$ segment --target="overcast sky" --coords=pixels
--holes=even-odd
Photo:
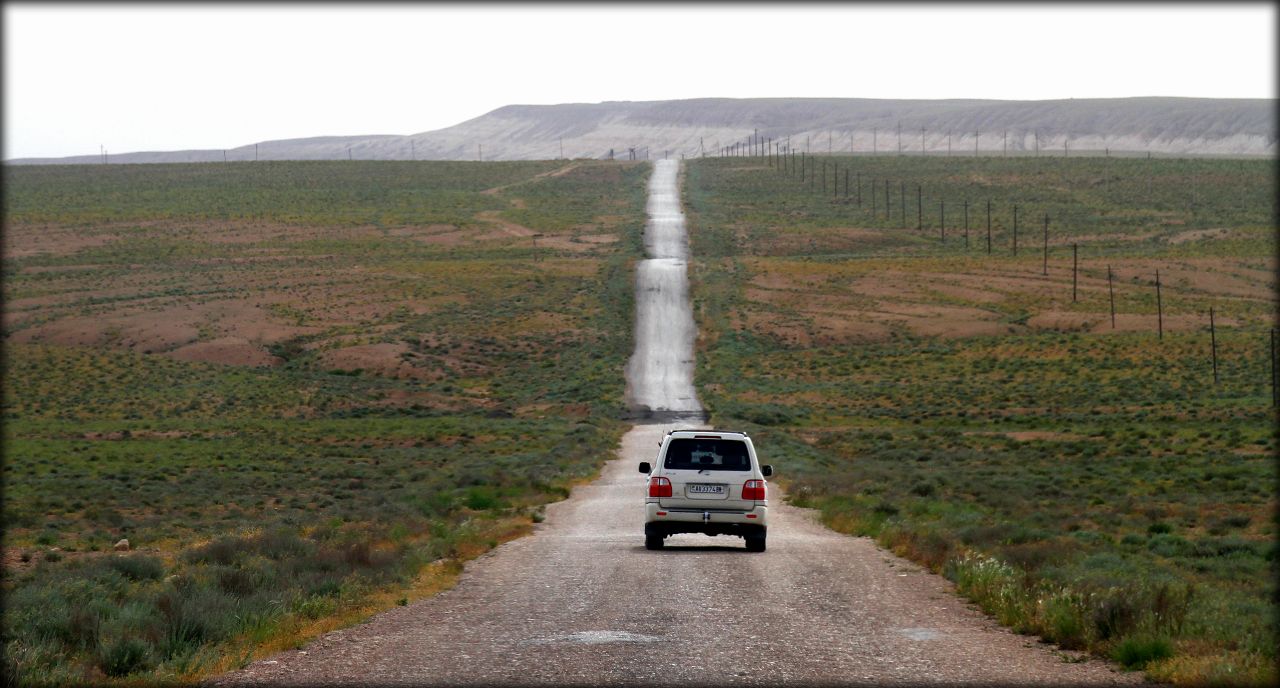
[[[4,5],[4,158],[116,152],[233,147],[264,140],[322,135],[407,134],[447,127],[507,104],[729,97],[811,97],[1036,99],[1145,96],[1275,98],[1276,10],[1272,3],[1229,5],[845,5],[780,6],[402,5],[59,5],[8,3]]]

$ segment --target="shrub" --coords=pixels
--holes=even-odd
[[[1142,603],[1131,591],[1114,588],[1092,594],[1090,602],[1090,619],[1094,635],[1101,640],[1105,640],[1121,636],[1131,631],[1137,623]]]
[[[498,508],[500,500],[494,492],[492,488],[485,486],[476,486],[468,489],[465,498],[464,503],[467,508],[478,511],[488,510]]]
[[[331,598],[323,596],[313,596],[298,600],[294,606],[294,611],[305,618],[316,619],[331,615],[336,609],[336,602]]]
[[[893,516],[899,514],[899,508],[895,505],[886,501],[881,501],[874,506],[873,509],[874,513],[885,516]]]
[[[1111,653],[1112,658],[1123,666],[1129,669],[1141,669],[1151,662],[1172,657],[1174,653],[1172,643],[1166,637],[1141,634],[1127,637],[1116,644]]]
[[[161,642],[161,654],[166,659],[191,653],[203,644],[222,640],[234,634],[238,609],[236,600],[214,589],[195,584],[179,589],[166,590],[157,597],[156,606],[160,613],[164,635]]]
[[[134,638],[118,638],[99,648],[97,656],[97,665],[106,675],[114,677],[123,676],[151,668],[150,646],[142,640]]]
[[[934,494],[936,488],[932,482],[926,481],[916,481],[909,490],[914,494],[923,497],[928,497]]]
[[[192,562],[203,563],[213,563],[223,565],[229,565],[235,561],[246,548],[244,539],[236,537],[223,537],[206,544],[187,553],[185,558]]]
[[[1148,549],[1159,555],[1167,557],[1189,556],[1193,551],[1193,545],[1185,539],[1178,536],[1166,534],[1160,534],[1152,536],[1148,542]]]
[[[113,556],[108,559],[109,567],[132,581],[157,580],[163,576],[164,572],[163,562],[157,557],[141,554],[123,556]]]
[[[1084,617],[1080,596],[1064,589],[1042,600],[1040,612],[1043,623],[1043,633],[1046,639],[1057,643],[1065,649],[1073,650],[1084,649],[1087,645],[1087,627]]]

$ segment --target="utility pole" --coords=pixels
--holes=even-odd
[[[1004,130],[1002,139],[1003,143],[1003,156],[1007,158],[1007,130],[1008,129]]]
[[[902,122],[898,121],[897,126],[897,153],[900,157],[902,153],[901,130],[901,123]]]
[[[926,155],[925,142],[925,129],[923,126],[921,129],[921,144],[922,156]]]
[[[254,158],[255,162],[258,161],[258,145],[256,142],[254,145],[255,156]]]

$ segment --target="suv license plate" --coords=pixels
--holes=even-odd
[[[724,494],[725,490],[725,486],[721,485],[699,484],[690,484],[687,487],[689,494]]]

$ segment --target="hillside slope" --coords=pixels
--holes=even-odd
[[[199,150],[113,154],[109,162],[182,162],[269,159],[545,159],[561,157],[628,157],[631,147],[652,157],[712,154],[724,146],[757,134],[775,140],[790,138],[793,149],[827,152],[929,153],[982,154],[1061,153],[1109,150],[1117,154],[1272,156],[1276,154],[1275,99],[1215,99],[1144,97],[1140,98],[1030,101],[962,100],[890,100],[831,98],[711,99],[547,105],[510,105],[448,128],[404,136],[388,135],[307,138],[261,142],[227,150]],[[62,158],[29,158],[8,161],[20,164],[101,162],[97,155]]]

